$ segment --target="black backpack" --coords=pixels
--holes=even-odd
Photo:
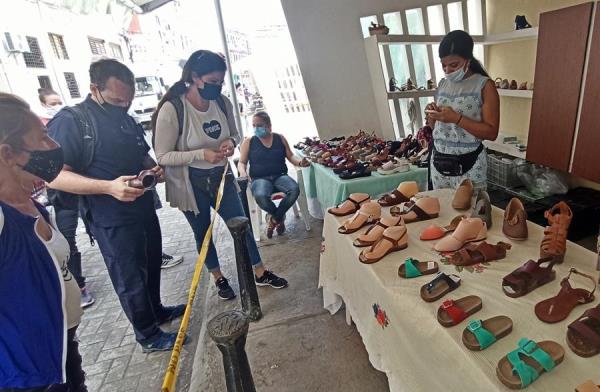
[[[182,136],[183,130],[184,108],[184,103],[178,95],[166,101],[169,102],[174,106],[176,113],[178,121],[178,138]],[[228,118],[227,113],[226,107],[224,99],[221,94],[216,100],[217,103],[221,111],[222,111],[226,118]],[[155,136],[157,130],[153,129],[152,137],[152,141],[153,149],[155,146]]]
[[[73,163],[73,170],[77,173],[84,173],[89,167],[94,159],[97,137],[97,126],[95,120],[89,112],[89,109],[84,102],[71,107],[66,107],[63,109],[71,114],[77,123],[82,143],[82,150],[78,162]],[[51,204],[60,209],[78,210],[80,196],[66,192],[54,190],[49,190],[48,194]],[[52,120],[48,123],[51,124]]]

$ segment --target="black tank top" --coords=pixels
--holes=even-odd
[[[270,148],[265,147],[257,136],[253,136],[250,141],[249,158],[249,163],[250,167],[249,172],[251,178],[259,178],[271,176],[278,176],[287,174],[286,157],[286,150],[280,135],[273,133],[273,141]]]

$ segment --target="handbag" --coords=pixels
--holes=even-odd
[[[441,153],[436,148],[433,142],[433,164],[435,168],[441,175],[454,177],[457,176],[461,176],[470,171],[475,164],[479,155],[483,150],[484,146],[481,142],[477,149],[469,153],[457,155]]]

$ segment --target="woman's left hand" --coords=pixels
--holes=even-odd
[[[157,179],[158,184],[159,183],[161,183],[165,182],[165,173],[163,169],[160,165],[158,165],[149,170],[153,171]]]
[[[226,140],[222,142],[219,149],[222,154],[226,157],[230,157],[234,155],[234,151],[235,147],[233,141],[230,139],[226,139]]]
[[[446,123],[457,123],[460,119],[461,115],[453,110],[451,107],[445,106],[441,106],[443,107],[439,107],[439,111],[435,113],[428,113],[430,118],[436,121],[440,121]]]

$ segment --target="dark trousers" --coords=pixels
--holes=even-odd
[[[70,248],[70,257],[67,264],[69,270],[75,278],[79,287],[81,288],[85,287],[85,278],[82,274],[82,269],[81,254],[77,248],[76,237],[76,233],[78,225],[79,212],[75,210],[62,209],[55,207],[56,220],[57,228],[63,235],[66,238]]]
[[[85,384],[85,373],[82,368],[82,359],[78,349],[79,344],[76,335],[77,326],[68,330],[67,339],[66,376],[67,383],[63,384],[57,384],[46,386],[25,389],[19,388],[0,389],[0,392],[88,392],[87,388]]]
[[[141,342],[151,337],[160,331],[157,322],[157,315],[162,309],[160,297],[160,287],[162,252],[162,241],[160,225],[156,214],[153,210],[148,212],[148,216],[136,223],[122,226],[103,228],[92,223],[93,231],[106,265],[111,281],[126,315],[133,326],[137,341]]]

